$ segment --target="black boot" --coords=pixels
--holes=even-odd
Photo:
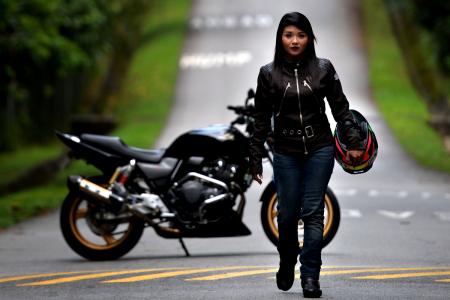
[[[295,264],[284,264],[280,263],[280,266],[278,271],[276,274],[276,279],[277,285],[279,289],[285,291],[289,290],[292,286],[295,278]]]
[[[303,278],[302,276],[301,281],[301,285],[303,290],[303,294],[305,298],[319,298],[322,294],[322,290],[321,292],[319,280],[315,279],[311,277],[307,277]]]

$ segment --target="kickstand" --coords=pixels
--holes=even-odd
[[[183,239],[181,238],[179,238],[179,241],[182,247],[185,252],[186,256],[189,257],[190,255],[190,254],[185,244],[184,243]]]

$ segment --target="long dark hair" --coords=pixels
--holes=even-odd
[[[303,54],[303,58],[307,61],[311,60],[316,58],[316,54],[314,44],[316,40],[315,36],[313,32],[312,27],[310,22],[306,16],[298,12],[291,12],[284,15],[281,19],[277,30],[276,39],[275,53],[274,58],[274,64],[275,68],[279,68],[282,64],[285,59],[285,51],[282,44],[282,34],[286,26],[293,25],[300,29],[306,33],[309,39],[309,41],[304,53]]]

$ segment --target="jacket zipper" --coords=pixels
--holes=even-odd
[[[320,114],[322,114],[322,109],[319,101],[318,100],[311,87],[307,82],[306,80],[303,80],[303,83],[305,87],[306,87],[312,92],[313,96],[315,99],[319,107]]]
[[[300,123],[303,130],[304,131],[303,119],[301,107],[300,96],[299,86],[298,75],[298,70],[296,69],[294,69],[295,74],[297,91],[297,95],[299,107],[299,111]],[[308,154],[307,147],[306,149],[306,144],[305,131],[302,137],[304,148],[304,153],[307,154]]]
[[[281,100],[280,107],[278,113],[277,112],[276,116],[277,118],[280,114],[282,109],[283,104],[288,88],[290,88],[291,84],[290,86],[290,82],[288,82],[284,92],[283,96]]]

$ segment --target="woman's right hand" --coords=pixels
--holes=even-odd
[[[262,174],[254,174],[252,175],[253,179],[254,180],[260,184],[260,185],[262,184],[262,180],[263,178]]]

